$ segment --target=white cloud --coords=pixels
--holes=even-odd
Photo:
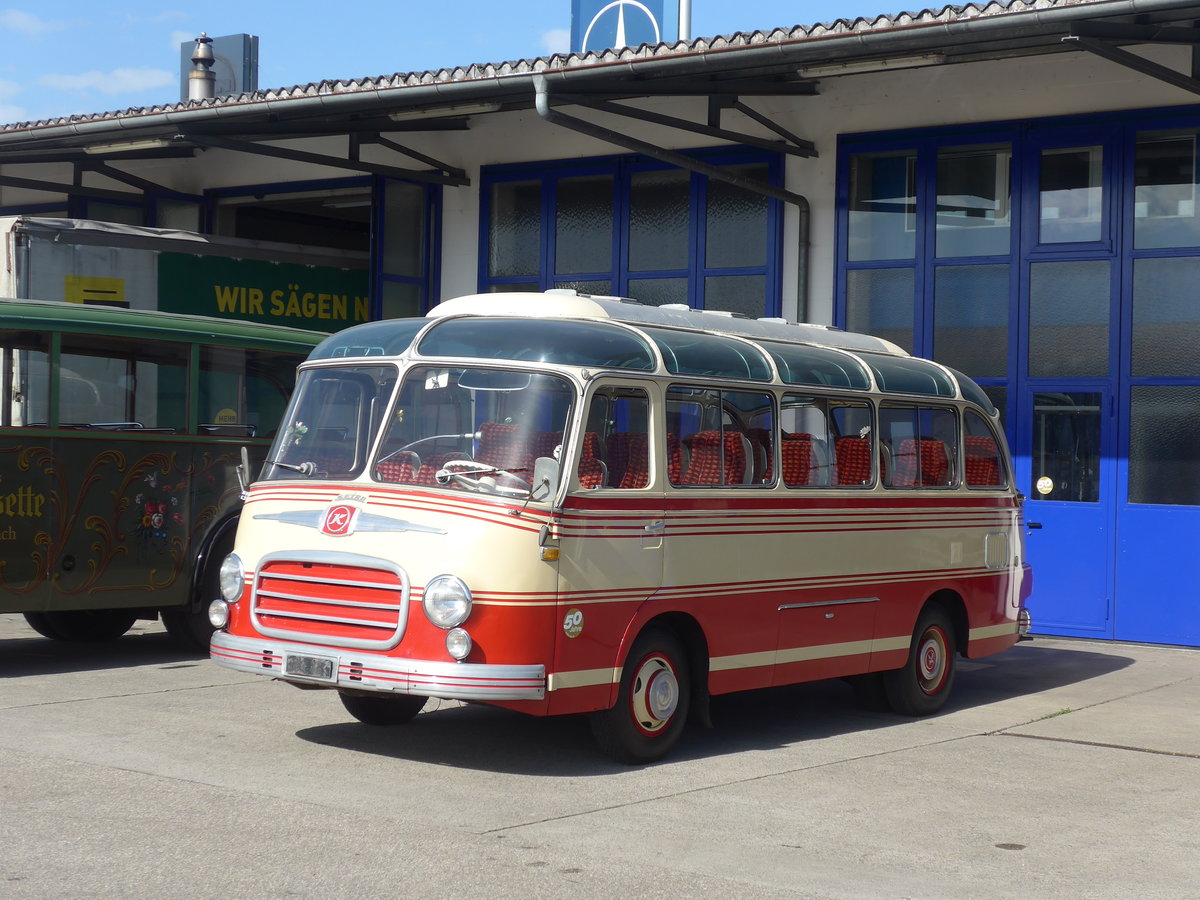
[[[46,21],[24,11],[15,9],[0,10],[0,28],[9,29],[27,35],[41,35],[64,27],[61,23]]]
[[[20,83],[4,79],[0,79],[0,100],[5,100],[14,97],[24,89]]]
[[[20,122],[27,121],[29,117],[24,107],[0,104],[0,123],[10,124]]]
[[[170,46],[173,51],[177,53],[181,44],[188,42],[194,42],[198,34],[187,31],[178,30],[170,32]]]
[[[543,49],[547,54],[566,53],[570,51],[570,43],[571,35],[569,29],[550,29],[541,34],[541,44]]]
[[[43,75],[36,80],[39,84],[65,91],[87,92],[96,91],[106,94],[119,94],[136,92],[153,88],[172,86],[177,83],[178,75],[166,70],[150,68],[119,68],[109,72],[91,71],[75,75]]]

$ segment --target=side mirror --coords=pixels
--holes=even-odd
[[[243,445],[241,448],[241,461],[235,468],[240,490],[240,498],[244,501],[248,495],[248,489],[250,482],[250,465],[247,447]]]
[[[535,460],[532,487],[530,499],[541,502],[550,500],[557,494],[560,476],[560,461],[547,457],[540,457]]]

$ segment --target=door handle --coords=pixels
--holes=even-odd
[[[660,520],[648,524],[644,526],[644,532],[653,533],[662,532],[665,528],[665,522]]]
[[[1039,522],[1028,522],[1026,526],[1028,530],[1040,530],[1043,528],[1043,524]]]

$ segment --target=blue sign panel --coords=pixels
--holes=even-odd
[[[613,48],[634,47],[644,43],[675,42],[678,38],[678,8],[674,0],[572,0],[572,12],[571,47],[574,52],[597,51]]]

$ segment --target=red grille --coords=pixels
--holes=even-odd
[[[402,571],[323,561],[268,559],[263,562],[255,578],[252,609],[256,625],[263,634],[305,640],[320,639],[321,643],[364,648],[393,648],[402,638],[407,617],[408,583]]]

